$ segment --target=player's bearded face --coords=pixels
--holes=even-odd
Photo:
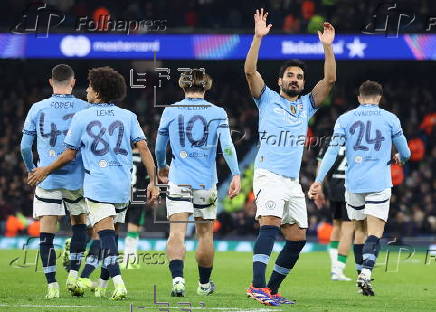
[[[303,91],[304,87],[304,72],[300,68],[296,67],[291,67],[290,69],[286,70],[282,77],[279,81],[281,91],[291,97],[299,96]]]

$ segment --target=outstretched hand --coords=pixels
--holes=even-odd
[[[272,26],[272,24],[266,24],[267,16],[268,16],[268,12],[264,12],[263,8],[259,10],[256,10],[256,13],[254,14],[255,28],[255,35],[259,37],[263,37],[269,33]]]
[[[323,24],[324,30],[323,28],[323,32],[318,31],[318,36],[321,43],[326,44],[332,44],[334,40],[335,36],[335,30],[333,26],[330,23],[326,22]]]

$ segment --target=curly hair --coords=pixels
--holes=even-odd
[[[124,77],[118,72],[112,68],[108,66],[93,68],[89,71],[88,78],[91,87],[97,94],[99,99],[106,103],[109,103],[115,101],[120,101],[124,99],[126,95],[127,89],[126,83]]]

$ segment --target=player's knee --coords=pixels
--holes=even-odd
[[[280,227],[281,223],[281,218],[274,216],[260,216],[259,222],[261,226],[263,226],[267,225]]]

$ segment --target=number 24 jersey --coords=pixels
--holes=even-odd
[[[68,133],[65,139],[67,147],[81,151],[85,170],[84,187],[84,196],[95,201],[111,203],[126,203],[130,200],[132,160],[132,144],[146,138],[137,120],[136,114],[128,110],[120,108],[112,104],[94,104],[90,108],[80,112],[74,116]]]
[[[360,105],[360,106],[342,115],[337,119],[334,130],[334,137],[345,137],[346,150],[345,154],[347,163],[345,186],[347,190],[353,193],[358,193],[377,192],[392,187],[390,167],[387,163],[391,160],[392,139],[403,134],[400,122],[397,116],[392,113],[378,107],[378,105]]]

